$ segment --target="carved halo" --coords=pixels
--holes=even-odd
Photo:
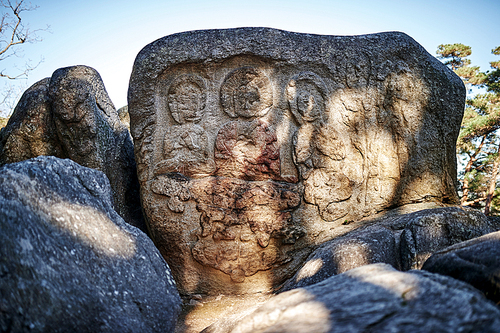
[[[220,92],[220,99],[222,108],[230,117],[234,118],[240,116],[244,118],[262,117],[268,113],[273,104],[273,93],[269,78],[260,70],[253,67],[248,66],[236,69],[227,76],[222,84]]]
[[[205,108],[207,96],[206,98],[206,86],[202,78],[193,74],[184,74],[177,77],[170,86],[167,99],[170,112],[173,118],[179,125],[188,122],[198,122],[201,118],[201,111]],[[184,108],[195,108],[188,115],[184,115],[187,119],[181,116],[182,110],[178,110],[181,106]],[[195,95],[194,99],[192,98],[188,101],[182,101],[180,95],[187,94]],[[187,106],[182,102],[188,102]]]
[[[300,125],[304,124],[305,121],[316,121],[314,120],[324,121],[324,116],[326,96],[326,86],[321,78],[313,72],[308,71],[306,72],[302,72],[292,77],[289,82],[286,90],[286,94],[290,109],[295,118]],[[319,102],[317,114],[309,115],[305,115],[300,112],[298,105],[298,99],[300,94],[301,86],[305,85],[314,88],[320,95],[321,99]]]

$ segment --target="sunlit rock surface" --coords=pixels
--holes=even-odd
[[[400,272],[385,264],[375,264],[357,268],[310,286],[285,292],[274,297],[245,317],[231,320],[220,320],[204,330],[203,333],[236,333],[283,332],[292,333],[313,332],[322,333],[331,332],[497,332],[500,324],[500,309],[492,302],[486,299],[479,291],[467,284],[451,278],[423,271]]]
[[[295,33],[265,28],[241,28],[225,30],[192,31],[164,37],[146,46],[136,57],[129,87],[128,104],[143,205],[153,240],[171,266],[182,293],[235,294],[269,291],[293,274],[314,247],[352,229],[348,222],[400,205],[422,202],[457,204],[455,144],[464,110],[465,88],[460,79],[406,34],[395,32],[358,36],[325,36]]]
[[[168,266],[149,238],[138,229],[127,224],[113,209],[110,184],[103,173],[79,165],[68,159],[64,160],[46,156],[0,167],[0,332],[173,332],[180,308],[180,299]]]
[[[119,117],[121,122],[126,126],[129,131],[130,131],[130,119],[128,111],[128,106],[123,106],[117,110],[118,116]]]
[[[16,107],[7,125],[0,133],[0,165],[17,162],[43,155],[49,155],[61,158],[69,158],[83,166],[89,167],[104,172],[110,181],[115,208],[125,221],[145,231],[146,230],[140,206],[139,187],[137,179],[132,140],[126,127],[121,121],[108,95],[98,72],[92,68],[85,66],[73,66],[56,70],[51,77],[41,80],[26,90]]]

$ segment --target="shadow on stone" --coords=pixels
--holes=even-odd
[[[436,252],[424,263],[422,269],[435,273],[450,276],[454,278],[468,283],[484,293],[485,296],[497,304],[500,304],[500,232],[495,232],[468,241],[456,244]]]
[[[425,209],[412,213],[393,216],[388,216],[366,221],[367,226],[362,226],[357,229],[323,244],[310,255],[294,276],[285,283],[279,292],[317,283],[331,276],[339,274],[356,267],[376,263],[386,263],[400,270],[420,269],[425,261],[435,252],[457,243],[484,235],[500,229],[500,222],[489,219],[482,213],[468,208],[448,207],[444,208]]]
[[[467,331],[496,332],[500,323],[500,310],[478,291],[467,284],[450,278],[422,271],[399,272],[387,264],[375,264],[356,268],[313,285],[288,291],[275,296],[252,312],[242,318],[222,320],[203,330],[204,333],[255,332],[366,332],[448,332]]]
[[[17,162],[43,155],[50,155],[62,158],[69,158],[83,166],[89,167],[104,172],[109,179],[113,191],[114,207],[126,222],[146,231],[139,198],[139,185],[137,179],[132,140],[126,127],[122,124],[114,107],[108,96],[99,74],[93,69],[84,65],[57,69],[51,77],[37,82],[24,93],[7,125],[0,133],[0,165]]]
[[[25,161],[6,165],[0,168],[0,286],[0,331],[5,332],[168,332],[174,330],[180,307],[180,299],[168,266],[149,238],[140,230],[126,223],[113,209],[111,189],[108,180],[102,172],[83,167],[70,160],[44,156]]]

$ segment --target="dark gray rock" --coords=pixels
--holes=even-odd
[[[45,156],[4,166],[0,170],[0,331],[11,332],[173,332],[180,307],[180,299],[168,266],[149,238],[138,229],[126,223],[113,209],[111,191],[108,180],[102,172],[80,166],[72,161]]]
[[[403,215],[384,217],[368,222],[369,226],[360,228],[323,244],[311,254],[295,275],[284,284],[281,290],[288,290],[313,284],[321,281],[333,275],[339,274],[356,267],[376,263],[385,263],[404,271],[411,269],[420,269],[427,258],[436,251],[441,250],[453,244],[477,237],[500,229],[500,223],[493,219],[489,219],[482,213],[476,210],[456,207],[427,209]]]
[[[63,156],[62,148],[55,134],[55,128],[52,117],[50,101],[48,95],[50,78],[45,78],[34,84],[25,91],[17,105],[7,124],[0,132],[0,165],[17,162],[38,156],[43,155]]]
[[[59,69],[54,72],[51,79],[49,92],[57,135],[65,152],[69,158],[82,165],[104,172],[109,179],[113,193],[115,210],[128,222],[146,231],[139,200],[139,185],[136,173],[136,166],[133,151],[133,144],[127,128],[122,124],[97,71],[87,66],[73,66]]]
[[[422,269],[432,272],[450,276],[454,278],[467,282],[484,293],[486,297],[498,304],[500,303],[500,232],[495,232],[468,241],[453,245],[445,249],[434,253],[424,264]]]
[[[217,322],[207,328],[202,332],[209,333],[236,332],[241,333],[250,332],[254,333],[259,332],[379,332],[499,332],[500,322],[500,309],[469,285],[451,278],[423,271],[400,272],[386,264],[375,264],[357,268],[330,278],[314,285],[285,292],[274,297],[252,313],[239,320]]]
[[[490,219],[478,210],[456,207],[450,207],[430,211],[426,210],[408,215],[402,218],[398,223],[407,223],[400,237],[401,265],[402,270],[416,269],[420,269],[424,263],[432,253],[452,245],[496,231],[500,229],[500,222]]]
[[[49,155],[61,158],[70,158],[81,165],[104,172],[109,179],[112,188],[115,208],[125,221],[146,232],[146,228],[140,205],[139,190],[132,142],[129,131],[120,120],[117,112],[108,96],[101,78],[97,71],[87,66],[74,66],[56,70],[51,77],[37,82],[24,93],[7,125],[0,133],[0,165],[17,162],[43,155]]]
[[[399,252],[396,245],[396,240],[393,231],[383,226],[375,225],[360,229],[326,243],[321,246],[309,256],[305,263],[292,278],[287,281],[281,290],[289,290],[314,284],[324,280],[331,276],[336,275],[357,267],[374,263],[387,263],[399,269]]]

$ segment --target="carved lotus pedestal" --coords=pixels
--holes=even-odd
[[[465,90],[459,78],[404,33],[388,33],[351,37],[309,35],[262,28],[237,29],[188,32],[165,37],[146,46],[137,57],[130,82],[129,109],[143,206],[152,238],[171,268],[180,292],[184,294],[242,294],[271,291],[292,275],[312,250],[320,244],[357,227],[351,222],[396,206],[427,201],[457,203],[455,146],[463,111]]]

